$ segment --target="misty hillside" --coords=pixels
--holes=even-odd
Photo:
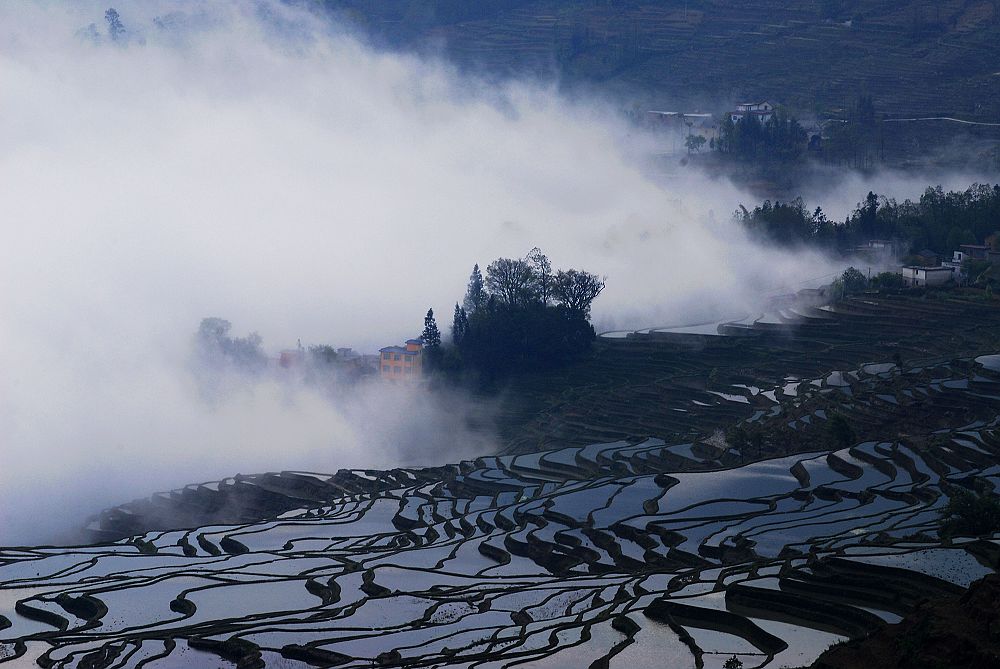
[[[964,119],[992,121],[1000,115],[1000,3],[976,0],[898,2],[891,0],[825,0],[794,3],[723,0],[602,1],[592,0],[496,0],[468,3],[445,0],[326,0],[329,8],[343,11],[377,39],[398,47],[441,48],[460,65],[493,73],[556,72],[570,85],[596,86],[621,103],[721,110],[737,99],[768,99],[784,103],[802,115],[840,112],[862,93],[874,94],[880,112],[903,116],[958,115]]]

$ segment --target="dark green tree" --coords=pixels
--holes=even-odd
[[[550,260],[537,246],[528,253],[526,259],[531,265],[535,282],[534,292],[536,297],[544,304],[548,304],[553,292],[553,285],[552,266]]]
[[[465,310],[456,303],[453,318],[453,322],[451,327],[452,341],[456,346],[460,346],[468,329],[468,317]]]
[[[905,281],[902,275],[896,272],[886,271],[878,274],[872,278],[872,285],[880,290],[893,290],[900,289],[905,287]]]
[[[853,267],[849,267],[841,276],[843,287],[846,294],[858,293],[864,291],[868,285],[868,281],[864,274],[859,270]]]
[[[475,264],[468,283],[467,289],[462,306],[467,314],[471,316],[480,308],[486,304],[487,296],[484,280],[478,264]]]
[[[231,324],[228,320],[215,317],[202,319],[195,337],[196,350],[202,364],[211,367],[229,367],[249,372],[261,371],[266,365],[267,360],[262,348],[262,338],[255,331],[242,338],[230,336]]]
[[[571,269],[567,271],[559,271],[555,278],[555,297],[558,302],[571,311],[576,311],[588,319],[592,303],[605,288],[605,280],[588,272]]]
[[[434,315],[433,308],[427,310],[424,320],[424,325],[421,337],[425,348],[430,350],[439,349],[441,345],[441,336]]]
[[[744,114],[734,122],[729,114],[720,123],[719,136],[713,143],[714,149],[718,152],[740,161],[756,161],[790,163],[800,160],[804,154],[807,142],[807,133],[798,121],[784,110],[779,108],[772,112],[767,120],[762,122],[759,115],[752,113]]]
[[[108,8],[105,13],[105,19],[108,25],[108,34],[110,39],[116,42],[123,39],[126,31],[119,14],[115,8]]]
[[[537,300],[537,281],[531,265],[527,260],[500,258],[491,263],[487,268],[485,284],[488,291],[493,296],[502,304],[510,306],[525,306]]]
[[[943,530],[947,536],[975,536],[991,534],[1000,529],[1000,497],[989,493],[978,494],[956,487],[950,495],[948,503],[942,513],[945,520]]]
[[[703,148],[707,141],[705,137],[700,135],[692,135],[687,136],[685,140],[685,146],[689,154],[699,152]]]

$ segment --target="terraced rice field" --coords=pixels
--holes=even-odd
[[[865,296],[839,302],[836,308],[782,305],[767,315],[752,315],[741,324],[717,326],[716,335],[656,330],[601,338],[592,357],[562,371],[524,375],[512,382],[499,420],[507,452],[516,453],[596,442],[652,436],[669,441],[689,441],[762,411],[768,419],[784,389],[806,388],[800,381],[825,377],[835,371],[860,371],[868,363],[889,363],[898,358],[907,369],[917,369],[962,355],[974,356],[1000,351],[1000,311],[991,305],[956,294],[939,300],[898,296]],[[894,411],[902,419],[908,408],[916,421],[939,413],[921,407],[936,400],[930,396],[907,397],[888,387],[878,394],[897,395]],[[807,449],[816,426],[798,424],[799,431],[782,430],[785,443],[766,443],[775,455],[790,449]],[[876,417],[860,418],[860,426],[877,425],[889,404],[873,397]],[[801,413],[794,407],[785,407],[781,415],[795,417]],[[818,397],[812,410],[823,410],[824,401]],[[767,427],[784,424],[772,419]],[[961,406],[941,409],[961,412]]]
[[[482,18],[452,22],[442,16],[424,26],[399,13],[396,3],[370,3],[361,10],[367,18],[366,25],[395,42],[443,44],[447,54],[456,62],[492,72],[559,71],[565,78],[593,83],[634,98],[640,96],[673,106],[725,105],[737,98],[774,99],[804,111],[847,107],[864,90],[875,94],[881,112],[922,115],[947,110],[971,119],[994,120],[1000,105],[994,85],[997,50],[997,6],[977,0],[949,0],[942,2],[857,2],[840,5],[839,11],[824,11],[823,3],[735,2],[728,0],[610,3],[524,0],[499,11],[484,11]]]
[[[687,442],[648,438],[592,443],[539,452],[488,456],[443,467],[393,471],[284,472],[193,486],[104,513],[92,529],[118,541],[68,548],[0,549],[0,662],[76,668],[241,666],[461,667],[719,667],[734,654],[748,667],[805,666],[832,643],[897,621],[924,598],[955,594],[998,566],[1000,536],[948,540],[940,537],[940,511],[959,488],[1000,485],[1000,372],[994,358],[963,358],[916,366],[872,363],[764,386],[745,383],[700,406],[704,394],[687,397],[693,413],[735,406],[729,420],[769,421],[792,432],[826,421],[834,409],[886,436],[839,447],[762,458],[698,440]],[[901,438],[893,411],[904,411],[909,433]],[[911,421],[910,401],[920,401],[925,419]],[[198,518],[199,524],[182,529],[181,517]]]

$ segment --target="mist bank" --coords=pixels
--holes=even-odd
[[[488,82],[458,73],[443,60],[379,51],[307,12],[276,3],[149,3],[116,3],[122,32],[116,36],[99,3],[0,6],[0,66],[5,122],[0,130],[0,179],[4,185],[4,244],[0,249],[0,363],[0,440],[5,453],[0,475],[0,544],[44,540],[105,505],[198,480],[218,479],[238,472],[418,464],[463,457],[494,448],[462,425],[480,406],[374,383],[335,400],[312,389],[264,377],[240,382],[218,402],[205,402],[190,364],[190,333],[205,315],[224,315],[241,330],[257,329],[268,346],[326,343],[369,351],[416,335],[428,306],[447,315],[475,263],[543,247],[557,266],[584,266],[609,280],[592,313],[598,330],[688,322],[747,309],[775,291],[787,292],[843,269],[843,262],[819,252],[775,249],[750,240],[729,213],[750,197],[730,184],[693,173],[666,185],[651,177],[635,157],[656,149],[604,102],[561,98],[551,81]]]

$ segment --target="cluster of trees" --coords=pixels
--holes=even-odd
[[[746,114],[734,122],[728,114],[719,126],[719,136],[711,141],[710,148],[721,154],[741,161],[790,163],[798,161],[803,157],[807,144],[807,133],[798,121],[784,110],[779,108],[763,123],[757,115]]]
[[[596,335],[590,321],[591,305],[605,287],[604,279],[585,271],[572,269],[554,271],[547,256],[535,247],[524,259],[500,258],[487,265],[485,277],[477,264],[472,271],[463,300],[455,305],[451,330],[453,347],[439,354],[435,345],[431,347],[429,363],[437,359],[446,369],[476,368],[487,380],[517,369],[554,366],[572,360],[588,349]],[[424,338],[437,331],[436,325],[425,320]]]
[[[734,215],[734,219],[749,233],[755,238],[784,245],[796,245],[813,242],[824,242],[836,239],[836,224],[829,220],[819,206],[810,213],[800,197],[788,202],[772,202],[768,199],[750,211],[741,205]]]
[[[963,244],[988,243],[1000,249],[1000,185],[974,184],[964,191],[943,191],[942,186],[930,187],[915,201],[907,199],[902,202],[870,192],[846,219],[839,223],[828,219],[820,207],[809,211],[800,198],[784,203],[767,201],[751,210],[741,206],[733,217],[754,236],[783,245],[811,244],[830,248],[849,249],[872,239],[899,240],[913,254],[927,248],[946,255]]]
[[[198,360],[203,366],[215,369],[229,369],[247,372],[260,372],[267,366],[267,359],[262,347],[262,338],[258,333],[253,332],[244,337],[235,337],[231,335],[232,324],[223,318],[209,317],[202,320],[194,339],[195,349]]]
[[[954,486],[950,490],[948,503],[942,512],[943,522],[942,533],[947,537],[991,535],[1000,529],[1000,497],[986,490],[980,490],[975,492]]]
[[[260,377],[268,373],[270,369],[268,358],[262,347],[263,340],[258,333],[252,332],[243,337],[233,336],[231,323],[224,318],[210,317],[202,320],[193,338],[194,366],[203,394],[207,396],[217,396],[228,379],[235,380],[244,377]],[[336,349],[330,345],[322,344],[303,347],[299,342],[297,350],[284,352],[278,361],[279,365],[293,367],[298,378],[308,384],[332,390],[343,384],[358,380],[374,371],[359,365],[344,365]],[[292,355],[291,359],[285,361],[284,355]]]
[[[844,117],[828,121],[825,128],[827,137],[824,147],[824,156],[830,162],[848,166],[858,169],[871,169],[877,161],[883,161],[885,145],[882,118],[877,114],[873,98],[869,95],[861,95],[847,111]]]
[[[91,23],[77,32],[77,36],[90,41],[95,44],[99,44],[103,42],[105,38],[111,42],[123,45],[128,42],[128,33],[118,11],[113,7],[107,9],[104,14],[104,18],[107,25],[107,29],[106,34],[102,34],[98,28],[96,23]]]

